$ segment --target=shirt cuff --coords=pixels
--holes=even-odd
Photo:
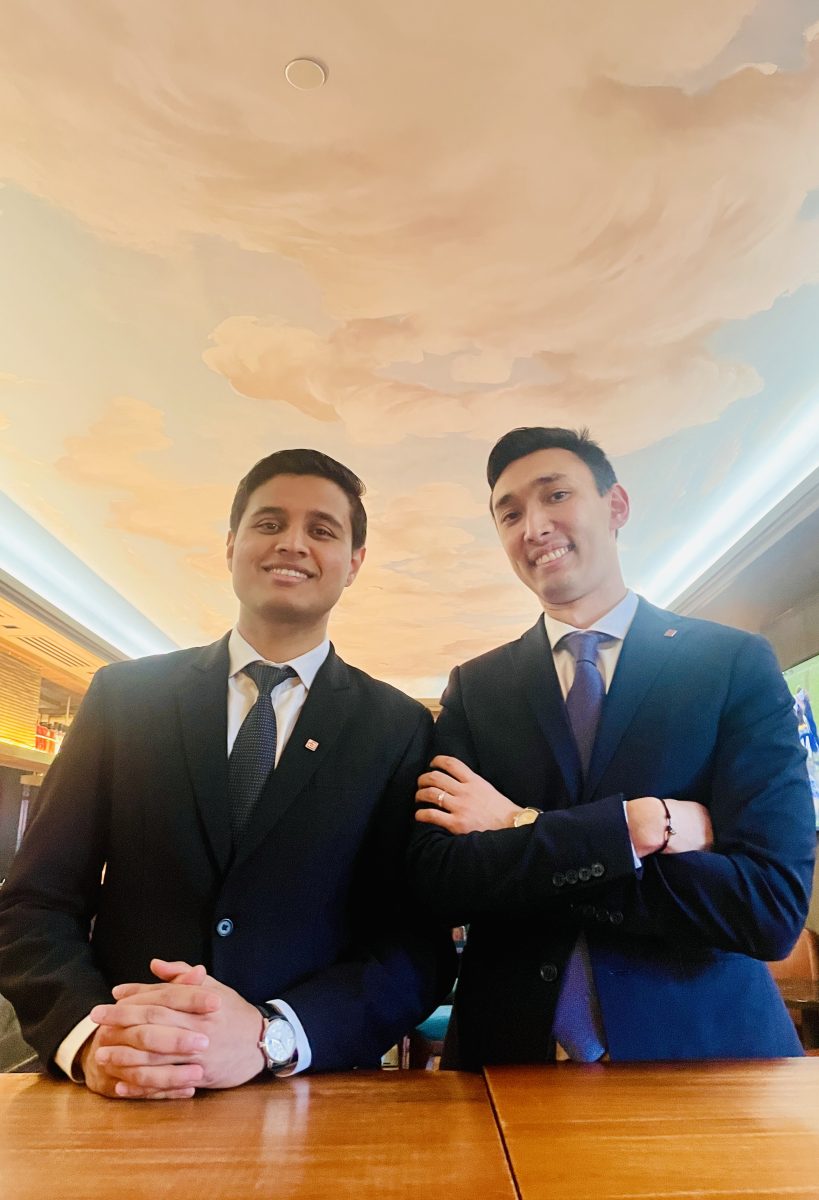
[[[278,1077],[285,1078],[306,1071],[311,1064],[312,1058],[311,1048],[304,1029],[294,1010],[287,1003],[280,999],[275,999],[269,1002],[281,1016],[287,1019],[294,1029],[296,1040],[296,1060],[294,1064],[275,1073]]]
[[[635,869],[640,869],[642,866],[642,861],[636,852],[633,842],[631,842],[631,847]],[[626,805],[627,801],[623,801],[623,807],[624,817],[626,817],[626,824],[627,822]],[[627,828],[628,830],[628,823]]]
[[[86,1017],[74,1027],[58,1047],[55,1054],[55,1063],[64,1073],[67,1077],[77,1083],[85,1083],[84,1076],[79,1063],[79,1055],[85,1044],[93,1035],[99,1027],[90,1017]]]

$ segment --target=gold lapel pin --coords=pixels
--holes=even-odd
[[[668,638],[672,638],[676,635],[678,631],[674,628],[670,628],[665,631],[664,636]]]
[[[317,750],[320,744],[314,739],[310,738],[305,743],[305,748],[311,751]]]

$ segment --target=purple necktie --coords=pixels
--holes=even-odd
[[[573,1060],[584,1062],[597,1061],[605,1052],[604,1031],[595,989],[586,938],[581,932],[566,965],[553,1026],[554,1036]],[[565,636],[559,644],[568,648],[575,660],[574,680],[566,699],[567,712],[580,756],[584,779],[587,774],[602,709],[605,687],[597,663],[597,652],[600,642],[606,640],[606,635],[592,631],[576,631]]]
[[[566,706],[571,726],[580,756],[584,779],[587,774],[601,713],[605,690],[604,683],[597,664],[597,653],[599,644],[606,639],[606,635],[593,631],[576,631],[565,636],[559,644],[567,647],[575,660],[575,671],[573,683],[566,699]]]
[[[271,695],[273,688],[286,679],[297,675],[292,666],[279,667],[257,661],[245,667],[244,672],[254,680],[258,689],[258,697],[243,721],[232,748],[228,765],[228,791],[231,826],[235,845],[243,832],[259,798],[268,776],[275,765],[277,740],[277,723]]]

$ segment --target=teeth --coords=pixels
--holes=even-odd
[[[569,547],[561,547],[538,557],[535,561],[535,565],[539,565],[551,562],[563,557],[569,552]]]
[[[268,568],[268,571],[275,574],[293,578],[302,579],[308,578],[308,575],[304,572],[293,569],[283,568]]]

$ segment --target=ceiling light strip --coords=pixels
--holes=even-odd
[[[177,649],[176,644],[70,551],[0,491],[0,569],[75,621],[128,656],[135,657]]]
[[[652,576],[636,582],[635,589],[655,603],[666,606],[685,592],[775,507],[816,470],[819,459],[819,405],[814,405],[792,428],[779,444],[771,447],[766,458],[755,466],[738,484],[711,517],[702,522],[696,522],[696,531]]]

